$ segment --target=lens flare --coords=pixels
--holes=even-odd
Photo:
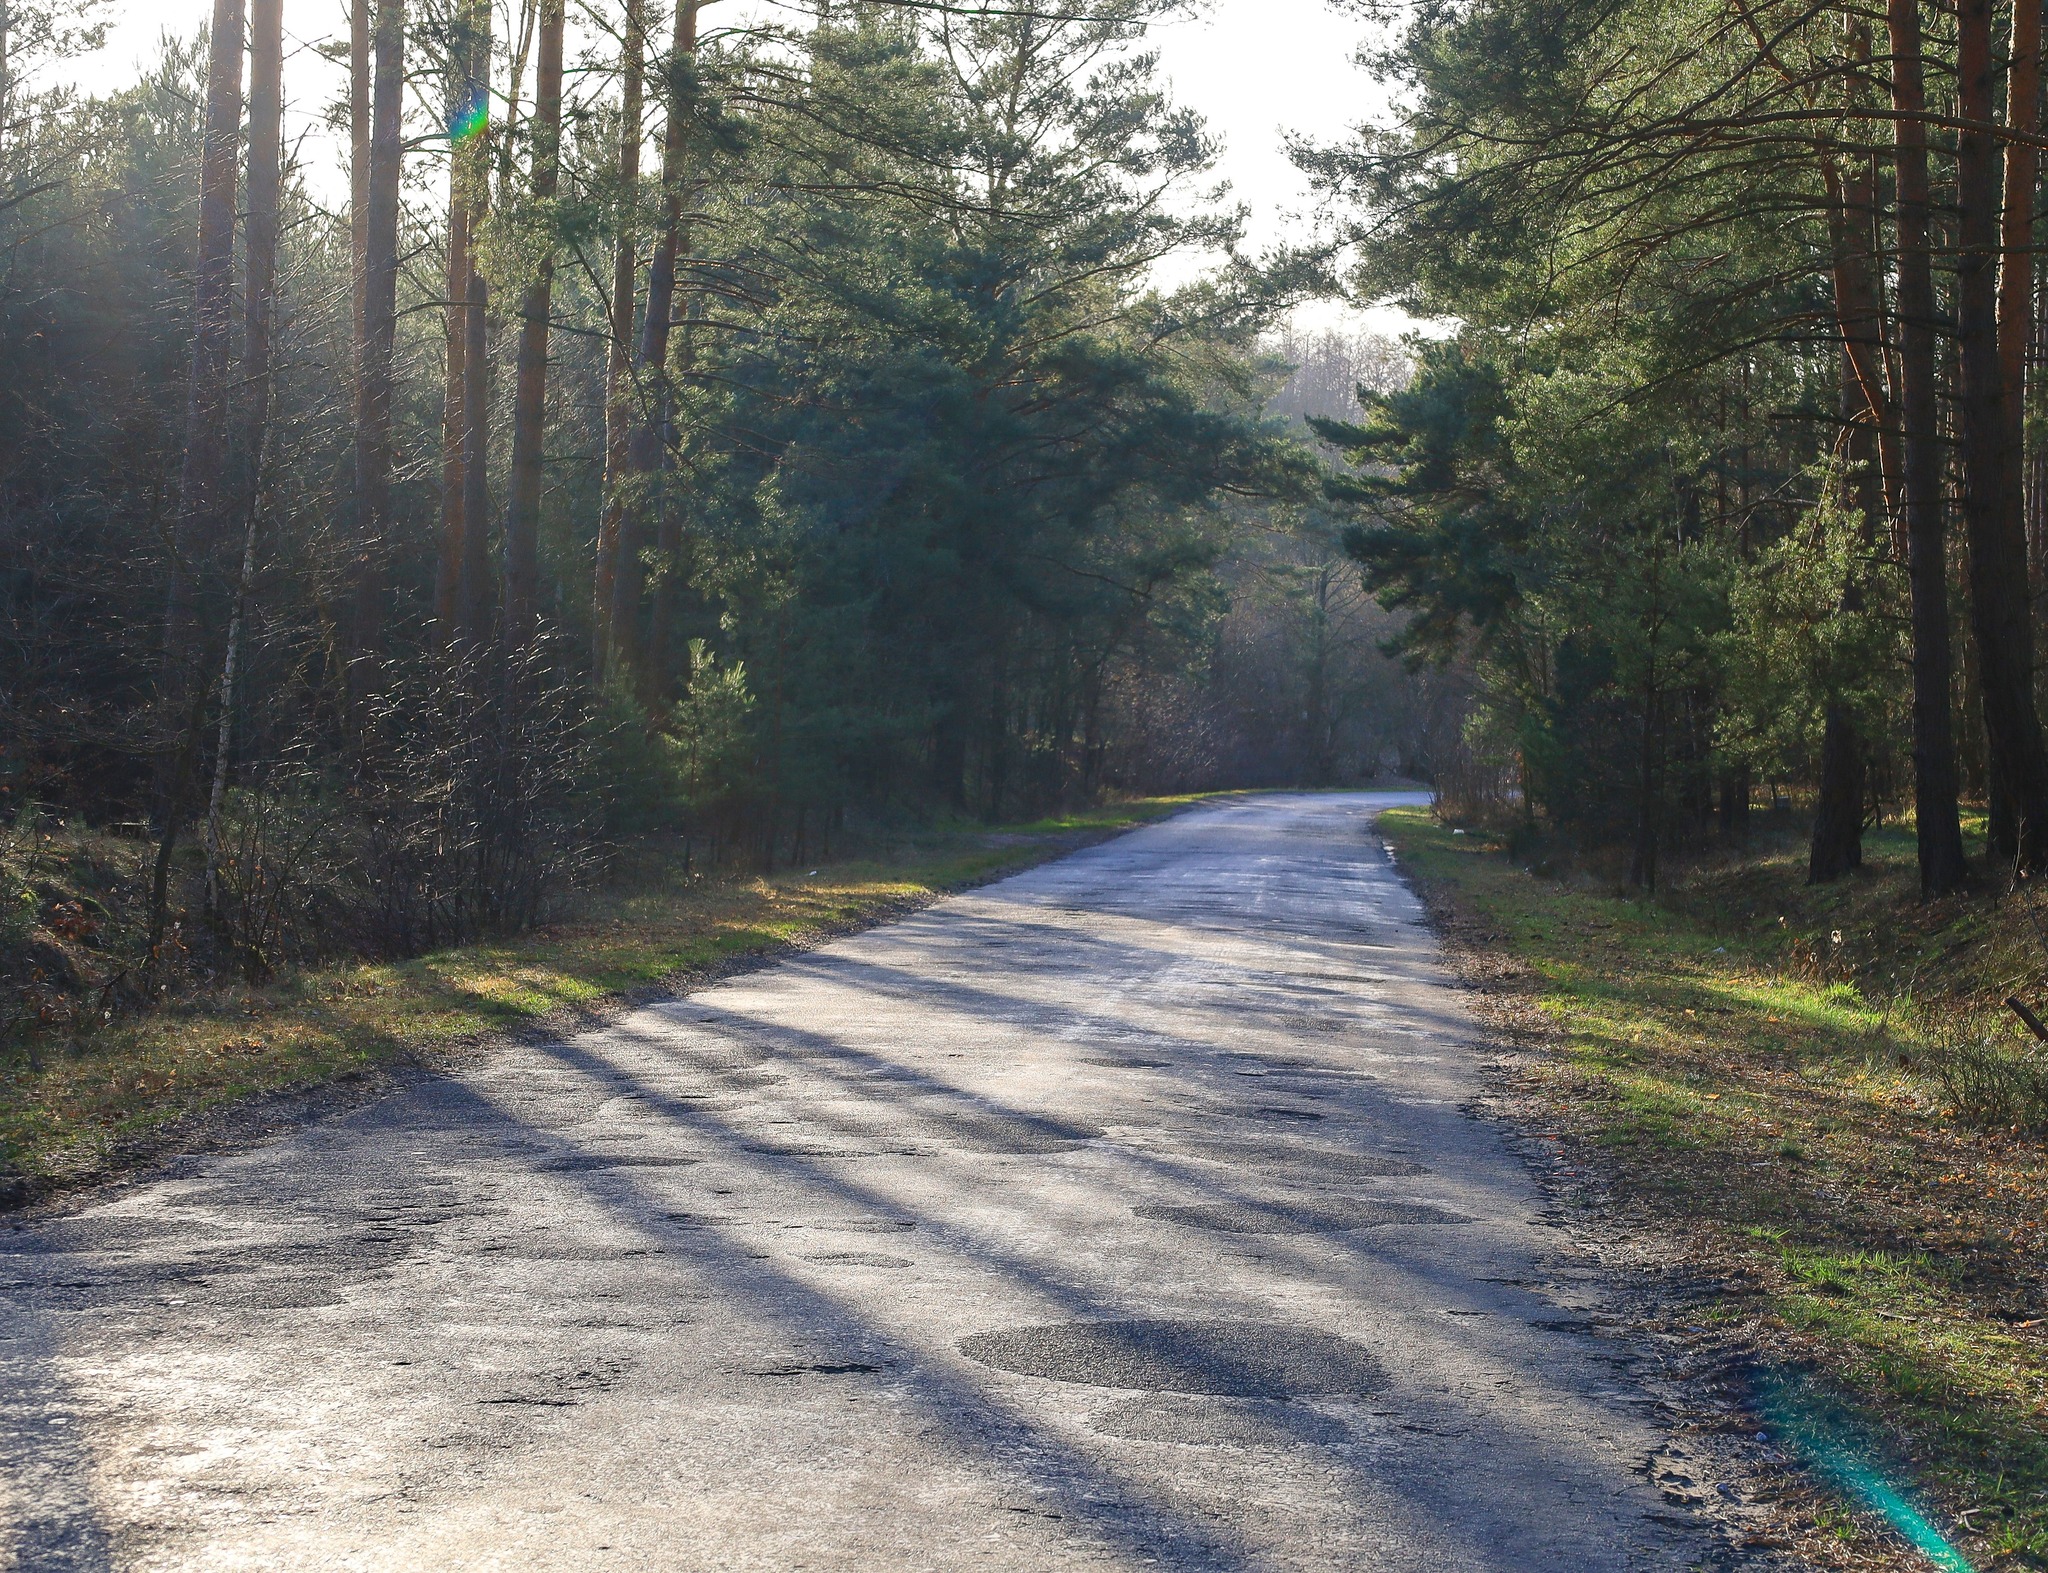
[[[1971,1563],[1885,1476],[1873,1458],[1873,1451],[1857,1442],[1853,1422],[1834,1405],[1795,1378],[1774,1374],[1762,1385],[1762,1407],[1781,1443],[1844,1493],[1880,1515],[1943,1573],[1975,1573]]]
[[[450,142],[460,143],[476,137],[486,129],[488,122],[488,105],[486,96],[479,90],[451,112],[449,123]]]

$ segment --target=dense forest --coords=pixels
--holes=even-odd
[[[1812,804],[1811,878],[1827,882],[1859,864],[1864,830],[1882,815],[1913,822],[1925,894],[1953,892],[1968,878],[1959,801],[1981,811],[1999,879],[2048,864],[2048,777],[2034,621],[2048,563],[2048,435],[2040,386],[2048,323],[2037,263],[2041,201],[2040,10],[2023,5],[1631,4],[1475,0],[1419,10],[1373,62],[1403,108],[1389,129],[1300,157],[1354,221],[1359,289],[1455,324],[1455,336],[1427,347],[1414,379],[1356,421],[1322,425],[1356,466],[1335,488],[1363,510],[1348,544],[1382,599],[1412,615],[1401,640],[1418,655],[1469,662],[1477,707],[1450,783],[1466,808],[1631,842],[1632,880],[1654,885],[1662,853],[1742,829],[1753,799]]]
[[[2032,624],[2048,571],[2048,300],[2038,283],[2040,41],[2025,8],[1536,6],[1505,0],[1417,10],[1360,60],[1397,105],[1384,127],[1297,152],[1334,221],[1316,247],[1251,256],[1203,124],[1162,83],[1147,36],[1181,1],[835,5],[714,27],[693,0],[354,0],[335,39],[273,0],[219,0],[204,35],[171,38],[142,80],[96,97],[59,86],[62,62],[95,47],[101,5],[53,2],[0,12],[0,424],[0,791],[17,853],[57,824],[130,843],[125,914],[58,915],[29,880],[17,924],[120,927],[144,979],[188,964],[255,977],[323,953],[404,954],[540,921],[555,896],[667,836],[694,868],[799,863],[878,816],[1019,819],[1119,793],[1428,777],[1452,810],[1626,849],[1627,879],[1652,887],[1672,854],[1745,833],[1753,804],[1811,818],[1814,880],[1855,869],[1866,829],[1887,816],[1913,824],[1925,894],[1960,889],[1975,816],[2000,879],[2048,865],[2048,761]],[[1287,328],[1295,306],[1338,289],[1439,325],[1403,343]],[[286,106],[285,41],[328,54],[346,90],[331,104]],[[335,130],[341,168],[306,159],[309,114]],[[1206,257],[1194,283],[1161,287],[1162,259]]]
[[[1156,79],[1145,31],[1178,0],[1032,6],[827,5],[779,24],[712,27],[696,1],[355,0],[343,37],[271,0],[220,0],[203,37],[170,38],[143,81],[99,97],[56,88],[54,66],[95,46],[101,6],[1,8],[0,545],[0,784],[18,855],[57,825],[132,843],[121,910],[79,910],[29,882],[17,920],[59,939],[67,925],[135,961],[118,990],[160,990],[183,969],[256,979],[322,954],[402,955],[539,922],[558,893],[631,857],[636,837],[681,837],[686,866],[768,868],[827,852],[852,816],[1025,817],[1119,792],[1347,781],[1419,771],[1454,690],[1381,652],[1400,622],[1364,594],[1306,420],[1358,417],[1357,389],[1398,386],[1408,355],[1379,339],[1286,333],[1287,308],[1325,284],[1315,257],[1241,255],[1237,208],[1204,188],[1213,142]],[[285,39],[345,66],[345,99],[285,107]],[[302,163],[309,112],[339,132],[345,170]],[[1196,284],[1156,287],[1162,257],[1208,255]],[[67,969],[46,944],[35,984]]]

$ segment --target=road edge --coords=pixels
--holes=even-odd
[[[1211,805],[1258,795],[1248,792],[1206,797],[1128,825],[1066,833],[1067,840],[1049,841],[1019,862],[912,895],[887,896],[849,917],[831,920],[720,958],[708,966],[681,969],[656,981],[559,1007],[520,1023],[432,1045],[409,1045],[376,1065],[236,1099],[171,1121],[140,1138],[114,1144],[100,1162],[55,1176],[12,1176],[0,1181],[0,1219],[19,1226],[78,1207],[93,1196],[148,1182],[163,1166],[188,1157],[243,1151],[308,1126],[339,1118],[485,1060],[507,1049],[600,1029],[647,1005],[684,998],[731,977],[755,972],[841,939],[901,920],[964,893],[996,884]]]

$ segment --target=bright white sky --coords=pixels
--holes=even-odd
[[[1308,239],[1318,222],[1305,182],[1286,157],[1282,139],[1289,130],[1326,142],[1384,113],[1384,98],[1377,84],[1352,62],[1365,26],[1332,10],[1327,0],[1208,0],[1204,18],[1158,28],[1153,41],[1177,98],[1200,111],[1225,144],[1217,174],[1252,211],[1248,241],[1255,251],[1282,239]],[[304,133],[303,156],[312,166],[337,161],[319,146],[325,135],[311,124],[340,90],[340,72],[312,52],[315,43],[346,35],[346,0],[284,0],[288,45],[288,136]],[[211,0],[108,0],[108,47],[67,70],[87,90],[104,90],[134,79],[166,29],[190,37],[210,16]],[[1361,321],[1381,331],[1398,332],[1410,324],[1400,314],[1379,309],[1360,314],[1330,303],[1304,309],[1303,327]],[[1194,261],[1162,271],[1162,282],[1174,283],[1195,269]],[[735,19],[742,7],[729,0],[705,21]],[[745,0],[765,10],[773,0]]]

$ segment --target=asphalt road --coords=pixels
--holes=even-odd
[[[1658,1441],[1647,1396],[1572,1311],[1596,1286],[1566,1262],[1528,1174],[1494,1127],[1460,1111],[1479,1086],[1476,1033],[1370,823],[1386,796],[1269,796],[1202,809],[566,1041],[515,1049],[239,1154],[198,1157],[0,1237],[0,1517],[15,1566],[37,1569],[1081,1569],[1610,1570],[1694,1566],[1712,1547],[1639,1471]]]

